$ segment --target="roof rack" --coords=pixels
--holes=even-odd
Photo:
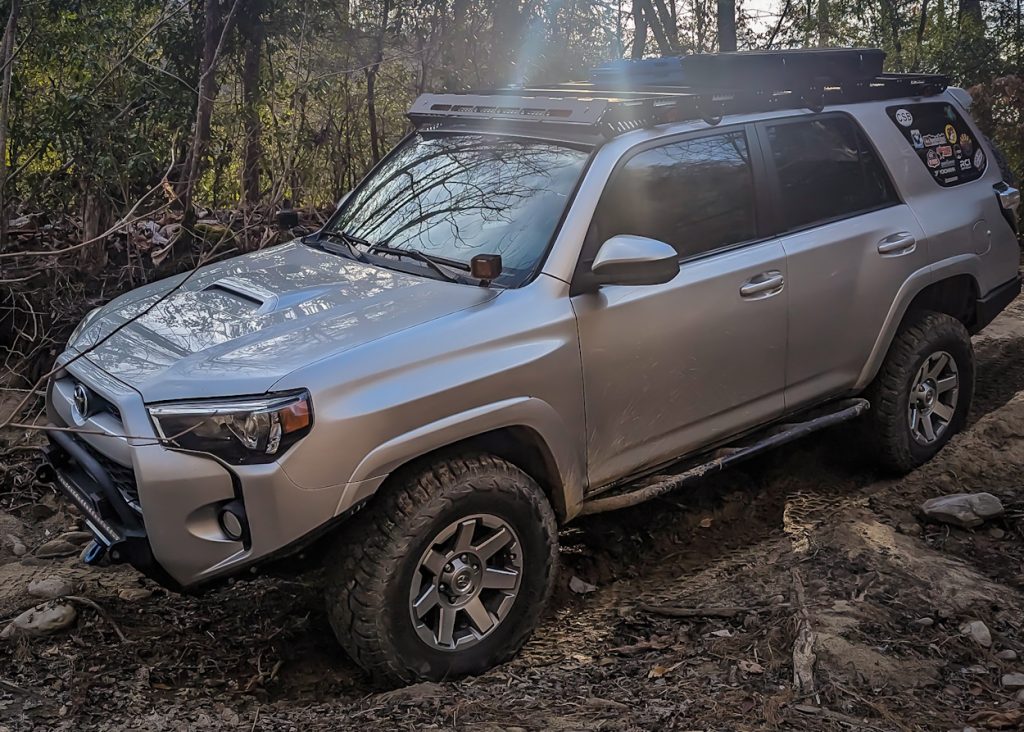
[[[830,105],[941,94],[948,86],[948,77],[935,74],[895,74],[879,72],[883,52],[866,49],[831,49],[706,55],[614,63],[595,69],[590,81],[461,93],[420,95],[407,115],[417,127],[502,122],[529,123],[587,132],[599,132],[609,138],[634,130],[661,124],[701,119],[715,125],[726,115],[801,108],[820,110]]]

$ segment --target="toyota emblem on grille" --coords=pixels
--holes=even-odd
[[[73,402],[74,408],[80,418],[84,421],[89,415],[89,399],[88,390],[81,384],[77,384],[74,389],[73,396]]]

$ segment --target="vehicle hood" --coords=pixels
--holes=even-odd
[[[496,290],[451,283],[367,265],[294,242],[212,265],[131,291],[101,308],[73,343],[70,351],[86,352],[86,359],[140,392],[147,402],[264,393],[285,375],[305,365],[481,303],[497,295]]]

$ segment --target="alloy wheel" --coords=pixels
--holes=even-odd
[[[512,527],[498,516],[480,514],[454,521],[434,538],[422,556],[411,583],[409,598],[410,615],[418,636],[433,649],[445,651],[463,650],[474,645],[495,631],[511,610],[520,587],[524,562],[518,537]]]
[[[926,358],[912,382],[908,407],[908,416],[911,433],[915,441],[923,445],[929,445],[940,439],[948,428],[955,414],[959,395],[959,377],[957,365],[952,356],[946,351],[938,351]]]

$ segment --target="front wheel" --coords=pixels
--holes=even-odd
[[[437,680],[479,673],[510,658],[528,638],[553,588],[557,554],[557,526],[549,503],[538,485],[517,467],[487,454],[436,461],[387,485],[371,507],[352,518],[359,525],[338,544],[329,561],[326,597],[331,625],[340,643],[372,676],[388,683],[402,683],[422,679]]]
[[[868,436],[883,467],[898,473],[906,473],[932,458],[965,424],[973,395],[975,367],[973,350],[969,334],[963,324],[951,316],[933,312],[922,312],[914,315],[902,326],[894,339],[879,374],[869,390],[868,397],[872,407],[868,419]]]

